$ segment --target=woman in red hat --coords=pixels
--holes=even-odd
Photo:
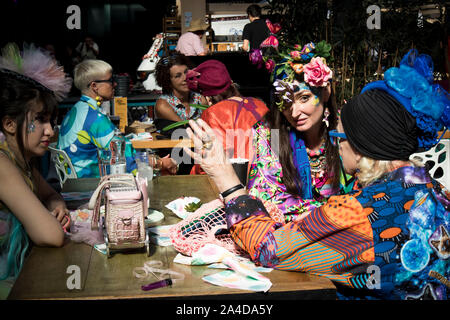
[[[204,62],[194,69],[189,71],[188,78],[188,84],[191,89],[199,92],[205,97],[207,102],[210,107],[202,112],[201,118],[213,128],[222,141],[225,149],[229,158],[235,158],[250,159],[252,155],[252,148],[251,144],[252,140],[252,127],[257,123],[263,119],[265,115],[269,110],[263,101],[259,99],[251,97],[243,97],[233,82],[225,65],[221,62],[217,60],[212,59]],[[200,173],[200,166],[194,166],[192,173]]]

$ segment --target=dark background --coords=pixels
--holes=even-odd
[[[9,42],[15,42],[21,47],[23,43],[32,43],[43,47],[51,43],[55,48],[55,54],[58,61],[65,66],[65,71],[71,73],[66,47],[75,48],[89,34],[99,46],[99,59],[104,60],[111,64],[116,74],[128,73],[132,81],[136,82],[136,71],[141,61],[142,56],[147,53],[153,42],[153,37],[162,31],[163,18],[169,11],[170,6],[176,4],[175,0],[118,1],[113,0],[52,0],[0,0],[0,48]],[[269,74],[263,69],[258,69],[249,62],[248,55],[244,53],[234,52],[203,57],[192,57],[193,66],[197,65],[205,60],[213,58],[224,62],[227,67],[234,82],[241,86],[242,95],[259,97],[268,102],[269,96]],[[81,30],[69,30],[66,24],[72,13],[67,13],[67,8],[71,5],[78,5],[81,10]],[[71,95],[77,96],[75,88]]]
[[[86,35],[90,35],[99,46],[100,52],[99,58],[110,63],[118,73],[125,72],[135,72],[140,63],[142,56],[147,53],[153,41],[152,39],[157,33],[162,32],[162,19],[169,5],[176,2],[164,0],[156,1],[138,1],[60,0],[56,1],[40,0],[0,0],[0,7],[0,44],[2,48],[8,42],[12,41],[21,46],[23,42],[32,43],[41,46],[52,43],[55,47],[57,59],[61,61],[65,60],[65,47],[68,45],[74,48],[83,40]],[[69,30],[65,24],[71,14],[65,13],[70,5],[78,5],[81,10],[81,30]]]

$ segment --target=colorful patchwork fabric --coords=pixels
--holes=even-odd
[[[314,210],[301,221],[283,225],[275,222],[269,217],[259,200],[251,196],[243,196],[233,199],[227,203],[225,208],[230,231],[235,242],[250,254],[253,260],[265,266],[281,269],[305,272],[326,277],[333,281],[338,290],[338,298],[346,299],[448,299],[450,294],[449,283],[450,250],[449,246],[450,208],[450,193],[442,188],[440,184],[430,179],[424,168],[403,167],[394,171],[372,185],[348,195],[332,196],[325,205]]]
[[[116,128],[109,118],[100,112],[95,100],[86,96],[82,96],[80,100],[74,106],[65,116],[60,128],[57,148],[64,150],[71,160],[77,174],[78,178],[89,177],[99,177],[99,170],[97,153],[97,149],[109,149],[109,145],[114,135],[114,131]],[[127,172],[133,173],[138,169],[134,158],[135,151],[130,141],[126,140],[125,155],[127,166]]]
[[[192,119],[196,119],[200,117],[202,113],[203,109],[192,108],[191,106],[189,115],[186,114],[186,108],[182,104],[179,98],[178,98],[172,94],[168,95],[161,95],[160,98],[166,100],[180,118],[182,120]],[[201,104],[201,97],[200,93],[190,92],[190,96],[189,100],[191,104]]]
[[[331,195],[339,193],[339,190],[333,190],[330,182],[330,178],[327,173],[311,175],[315,186],[313,191],[314,199],[309,200],[303,199],[298,195],[293,195],[287,192],[286,188],[281,179],[282,175],[282,168],[278,157],[271,147],[271,139],[270,141],[271,129],[261,121],[254,126],[254,133],[253,146],[255,151],[254,160],[251,164],[248,182],[248,186],[249,194],[258,198],[275,203],[278,207],[286,216],[286,221],[295,220],[304,213],[311,211],[315,208],[321,206]]]

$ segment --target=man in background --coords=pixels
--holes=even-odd
[[[243,31],[243,47],[242,47],[244,51],[249,51],[253,49],[259,49],[260,45],[270,34],[270,32],[265,22],[261,17],[261,9],[258,5],[254,4],[247,7],[247,13],[250,23],[245,25]]]
[[[99,49],[98,45],[94,42],[93,38],[89,36],[87,36],[84,41],[79,44],[76,48],[76,50],[82,60],[89,59],[97,59],[97,58],[99,54]]]
[[[192,21],[190,26],[187,30],[179,39],[175,50],[187,56],[203,56],[208,53],[208,49],[204,47],[201,40],[205,32],[208,27],[201,19],[196,19]]]

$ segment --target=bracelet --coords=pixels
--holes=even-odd
[[[229,196],[229,195],[238,190],[245,188],[242,184],[239,184],[235,186],[230,188],[227,190],[221,193],[222,198],[225,199],[225,197]]]

